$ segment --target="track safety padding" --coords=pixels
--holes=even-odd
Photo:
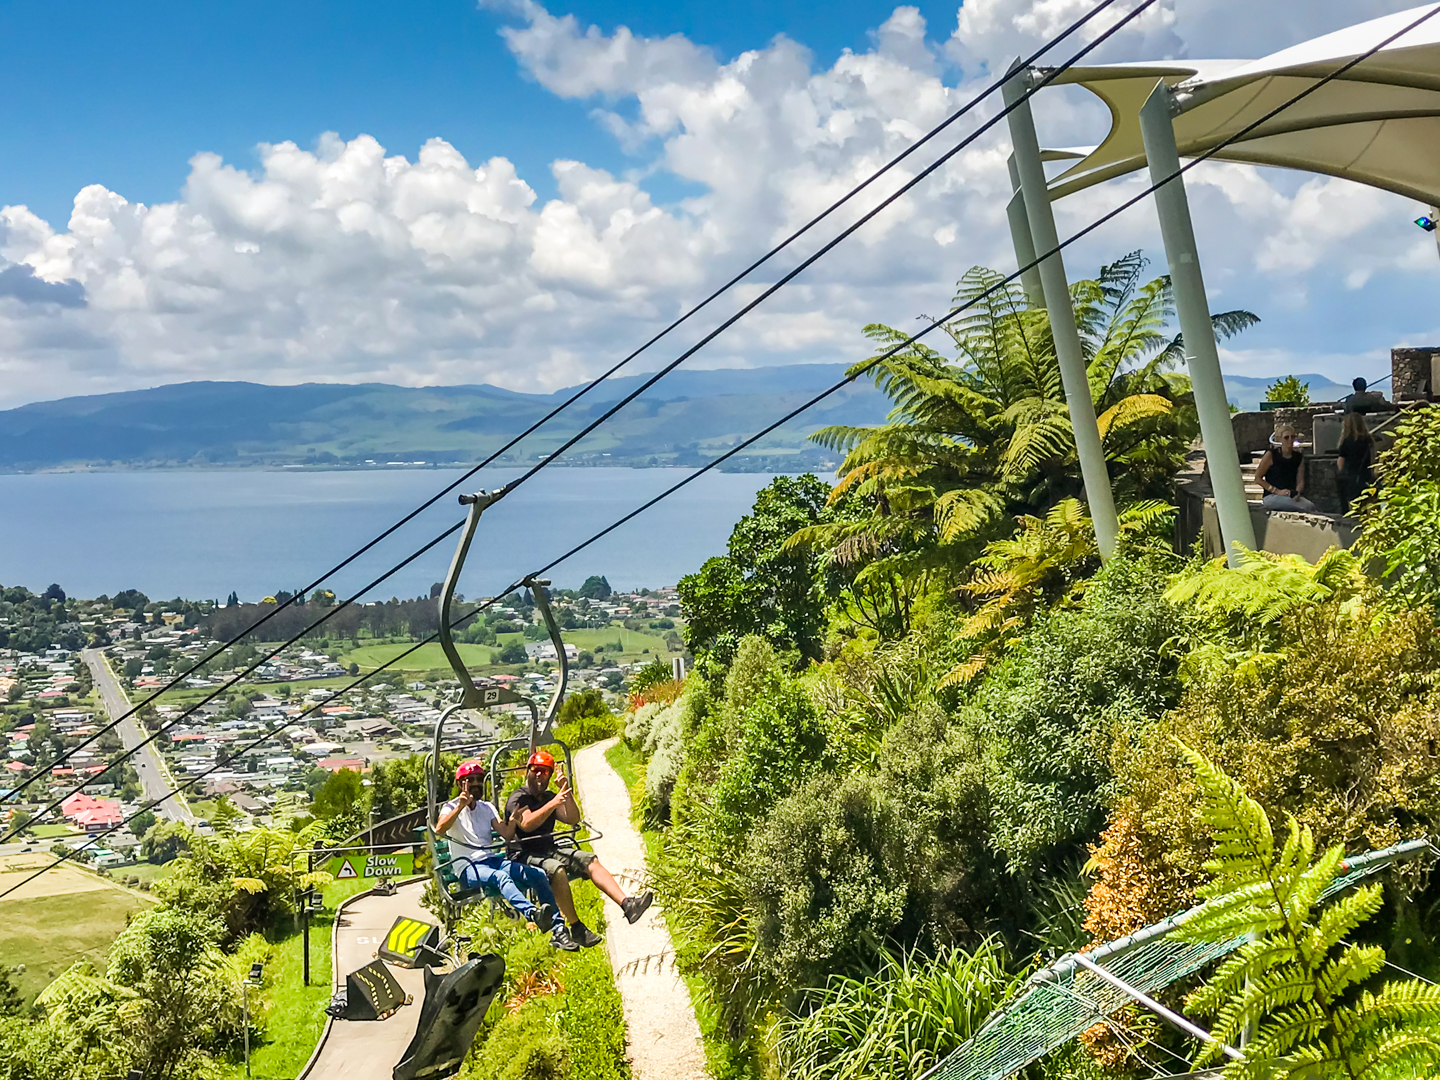
[[[441,931],[439,926],[401,915],[395,921],[377,952],[378,957],[402,967],[411,968],[418,967],[427,960],[434,962],[436,957],[435,951],[440,941]]]
[[[383,962],[376,960],[350,973],[346,979],[345,1004],[339,1018],[349,1020],[383,1020],[408,1003],[407,995]]]
[[[504,979],[505,965],[503,959],[495,954],[485,954],[471,959],[450,973],[443,974],[430,967],[425,967],[425,996],[415,1035],[392,1073],[393,1080],[439,1080],[457,1073],[470,1049],[478,1029],[495,994]]]

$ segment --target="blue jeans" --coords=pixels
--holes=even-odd
[[[555,899],[544,870],[491,856],[483,859],[457,859],[461,883],[467,890],[489,886],[495,888],[508,903],[527,920],[534,920],[536,907],[521,888],[532,890],[543,904],[555,905]]]

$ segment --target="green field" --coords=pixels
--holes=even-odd
[[[153,883],[166,877],[173,871],[174,863],[168,863],[163,865],[143,862],[119,868],[112,872],[114,877],[122,881],[128,877],[137,877],[143,882]]]
[[[362,672],[372,670],[386,663],[413,646],[396,643],[363,646],[342,656],[342,664],[356,663]],[[448,670],[450,665],[438,643],[430,642],[392,666],[391,670],[425,671],[438,670]],[[457,647],[463,661],[470,667],[482,667],[490,664],[492,651],[489,647],[460,643]]]
[[[663,657],[667,655],[667,648],[662,636],[657,633],[627,630],[616,625],[603,629],[587,629],[564,631],[561,636],[565,642],[575,644],[579,649],[593,651],[597,645],[605,645],[607,649],[605,656],[613,658],[616,654],[609,652],[609,646],[618,641],[621,645],[621,658],[629,662],[641,657],[647,648],[651,656],[658,654]]]
[[[23,964],[27,970],[17,978],[20,991],[28,1001],[71,964],[84,959],[101,966],[112,940],[125,927],[128,916],[149,906],[139,895],[117,887],[83,892],[0,902],[0,954],[9,968]]]

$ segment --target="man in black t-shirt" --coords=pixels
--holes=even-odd
[[[554,838],[556,821],[564,825],[577,826],[582,818],[568,778],[560,774],[557,791],[552,792],[549,787],[555,768],[554,756],[540,749],[530,756],[524,785],[511,794],[506,804],[506,818],[517,823],[514,860],[542,869],[553,884],[571,874],[589,879],[619,906],[628,922],[635,923],[653,903],[653,893],[649,891],[637,896],[627,896],[614,877],[591,852],[580,849],[570,837]],[[597,945],[601,939],[577,920],[570,927],[571,936],[582,945]]]

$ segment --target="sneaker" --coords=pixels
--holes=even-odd
[[[627,922],[634,924],[652,904],[654,897],[653,892],[647,890],[642,895],[629,897],[620,905]]]
[[[557,913],[555,908],[548,904],[542,904],[535,908],[530,921],[541,931],[549,931],[557,922]]]
[[[582,922],[578,922],[569,926],[568,930],[570,937],[582,947],[587,948],[593,947],[601,943],[603,939]]]
[[[552,946],[558,950],[567,951],[579,951],[581,946],[572,937],[563,920],[557,918],[551,931]]]

